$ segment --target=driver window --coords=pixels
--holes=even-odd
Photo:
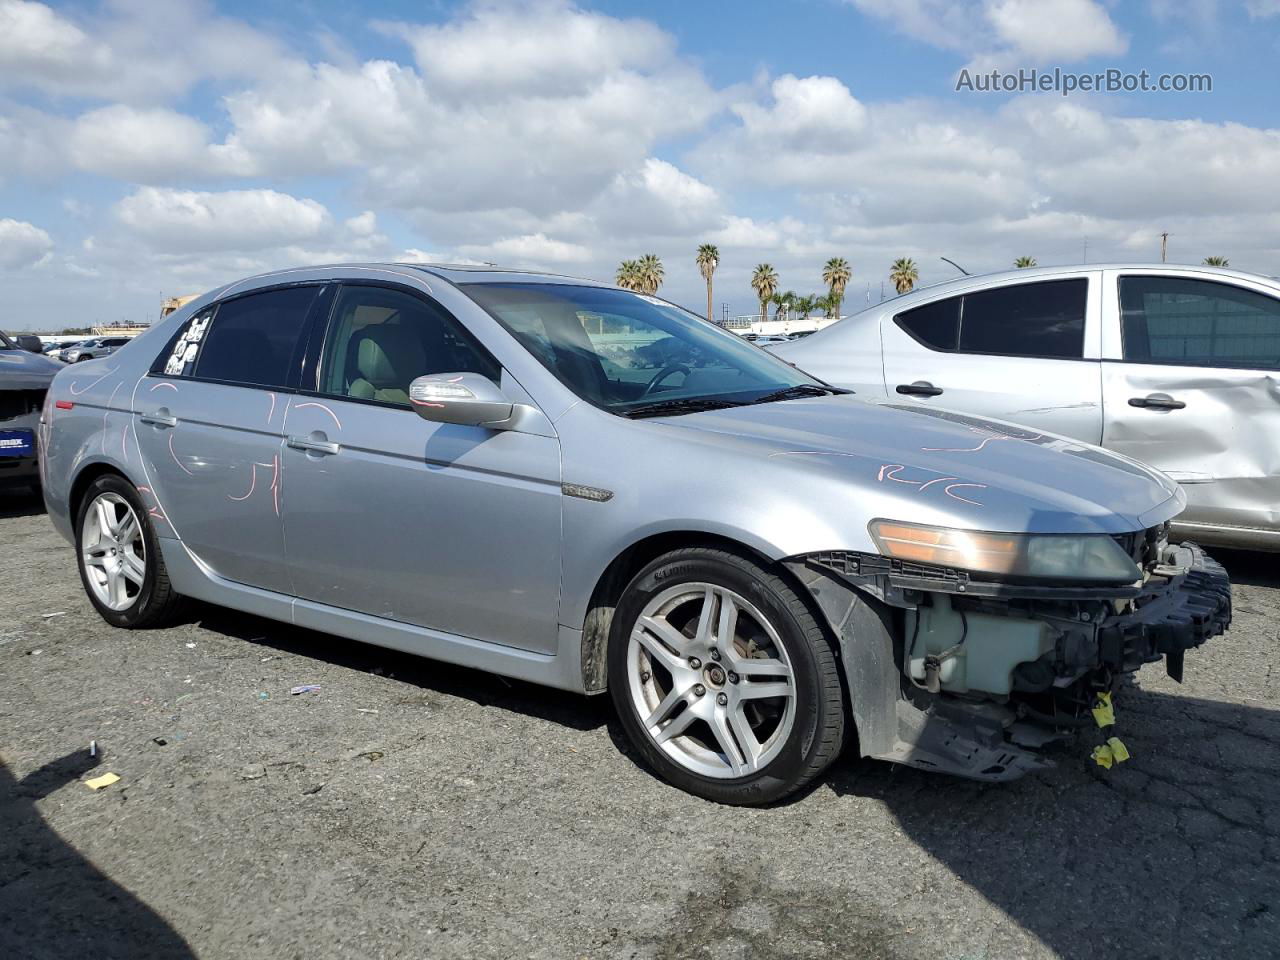
[[[475,372],[498,382],[502,373],[498,364],[463,332],[456,322],[435,305],[403,291],[373,286],[343,285],[335,303],[321,371],[321,392],[331,396],[409,407],[408,388],[413,379],[425,375],[455,372]]]

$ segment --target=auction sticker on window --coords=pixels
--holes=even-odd
[[[32,430],[0,430],[0,457],[24,457],[34,455],[34,435]]]

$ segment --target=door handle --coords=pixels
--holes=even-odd
[[[1136,397],[1128,399],[1128,403],[1131,407],[1163,410],[1178,410],[1186,408],[1186,403],[1175,399],[1166,394],[1153,394],[1146,397]]]
[[[936,387],[927,381],[916,381],[909,384],[898,384],[895,389],[898,394],[905,395],[932,397],[939,396],[944,392],[943,389]]]
[[[335,442],[324,440],[315,440],[304,437],[291,436],[287,438],[286,443],[288,447],[299,450],[330,455],[339,453],[340,445]]]
[[[163,407],[159,411],[148,414],[140,414],[139,417],[140,422],[160,427],[175,427],[178,421],[176,417],[171,415]]]

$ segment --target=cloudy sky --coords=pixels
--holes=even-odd
[[[739,314],[753,309],[748,276],[759,261],[773,262],[785,288],[816,293],[824,259],[841,254],[853,265],[850,302],[875,298],[894,257],[914,256],[927,283],[954,273],[938,257],[949,256],[974,272],[1005,267],[1019,254],[1058,264],[1088,259],[1158,259],[1160,232],[1170,232],[1170,259],[1194,262],[1217,253],[1243,269],[1280,274],[1280,133],[1274,98],[1280,37],[1280,0],[648,0],[498,2],[95,0],[62,4],[0,0],[0,327],[26,329],[155,316],[160,300],[268,269],[304,263],[377,259],[493,262],[610,278],[619,259],[653,251],[667,263],[665,295],[700,309],[706,297],[691,258],[700,241],[720,245],[716,302]],[[1210,73],[1213,93],[991,94],[955,91],[959,71],[996,68]]]

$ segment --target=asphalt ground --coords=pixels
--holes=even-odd
[[[1118,704],[1119,726],[1133,759],[1108,773],[1089,767],[1083,745],[1064,752],[1054,770],[1008,785],[981,785],[847,757],[805,795],[772,809],[736,810],[693,799],[655,779],[626,747],[606,699],[570,696],[212,607],[195,607],[188,623],[159,631],[119,632],[99,620],[82,593],[71,553],[32,498],[0,496],[0,958],[246,958],[409,957],[664,958],[1199,958],[1280,956],[1280,687],[1275,668],[1280,624],[1280,561],[1267,555],[1219,553],[1236,582],[1236,621],[1229,634],[1188,655],[1184,685],[1149,666]],[[121,780],[96,792],[81,782],[108,771]],[[301,684],[317,684],[319,692],[290,695]]]

